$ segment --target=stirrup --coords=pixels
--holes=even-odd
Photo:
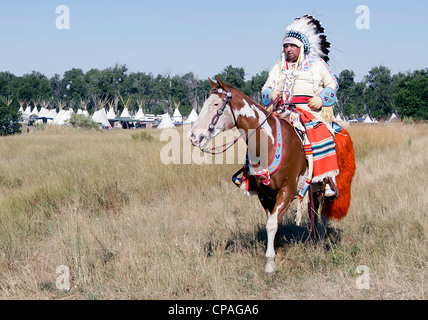
[[[339,196],[339,191],[336,185],[332,180],[331,178],[328,178],[324,179],[324,184],[323,197],[325,201],[331,201],[336,200]]]
[[[242,176],[241,178],[236,177],[232,177],[232,181],[236,186],[241,187],[243,180]]]
[[[244,167],[243,167],[235,173],[232,177],[232,182],[239,188],[240,188],[243,182],[243,177],[238,177],[238,175],[242,173],[244,171]]]

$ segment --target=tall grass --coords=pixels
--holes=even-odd
[[[284,256],[274,277],[266,280],[263,276],[265,245],[265,215],[256,197],[247,197],[229,181],[231,176],[240,164],[163,164],[159,155],[166,142],[160,140],[161,130],[144,129],[153,139],[138,138],[127,130],[92,132],[47,126],[43,131],[0,138],[0,298],[26,299],[363,299],[427,299],[428,225],[426,187],[428,183],[427,160],[428,127],[422,124],[410,126],[395,125],[352,126],[348,128],[353,138],[357,161],[357,172],[354,180],[350,212],[344,220],[332,223],[329,237],[323,245],[317,245],[301,242],[307,235],[307,224],[296,228],[292,211],[286,215],[280,227],[281,245]],[[55,270],[62,264],[70,269],[70,290],[59,290],[54,282],[60,276]],[[366,265],[370,273],[370,289],[357,289],[358,265]]]

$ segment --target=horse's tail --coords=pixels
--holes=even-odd
[[[332,219],[341,219],[346,216],[350,205],[351,195],[351,184],[356,168],[353,143],[349,134],[343,127],[340,132],[335,135],[334,141],[336,145],[336,150],[339,169],[339,174],[336,178],[336,182],[339,192],[339,197],[333,201],[324,202],[322,210],[323,214]]]

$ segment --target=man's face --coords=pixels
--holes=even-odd
[[[301,48],[293,44],[285,44],[284,47],[284,52],[287,58],[287,61],[290,62],[296,62],[299,56]]]

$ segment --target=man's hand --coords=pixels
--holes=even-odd
[[[311,109],[316,110],[320,109],[322,107],[323,103],[322,99],[318,96],[314,96],[308,101],[308,105]]]
[[[282,94],[282,91],[278,90],[276,90],[272,92],[270,96],[271,101],[275,101],[276,98]]]

